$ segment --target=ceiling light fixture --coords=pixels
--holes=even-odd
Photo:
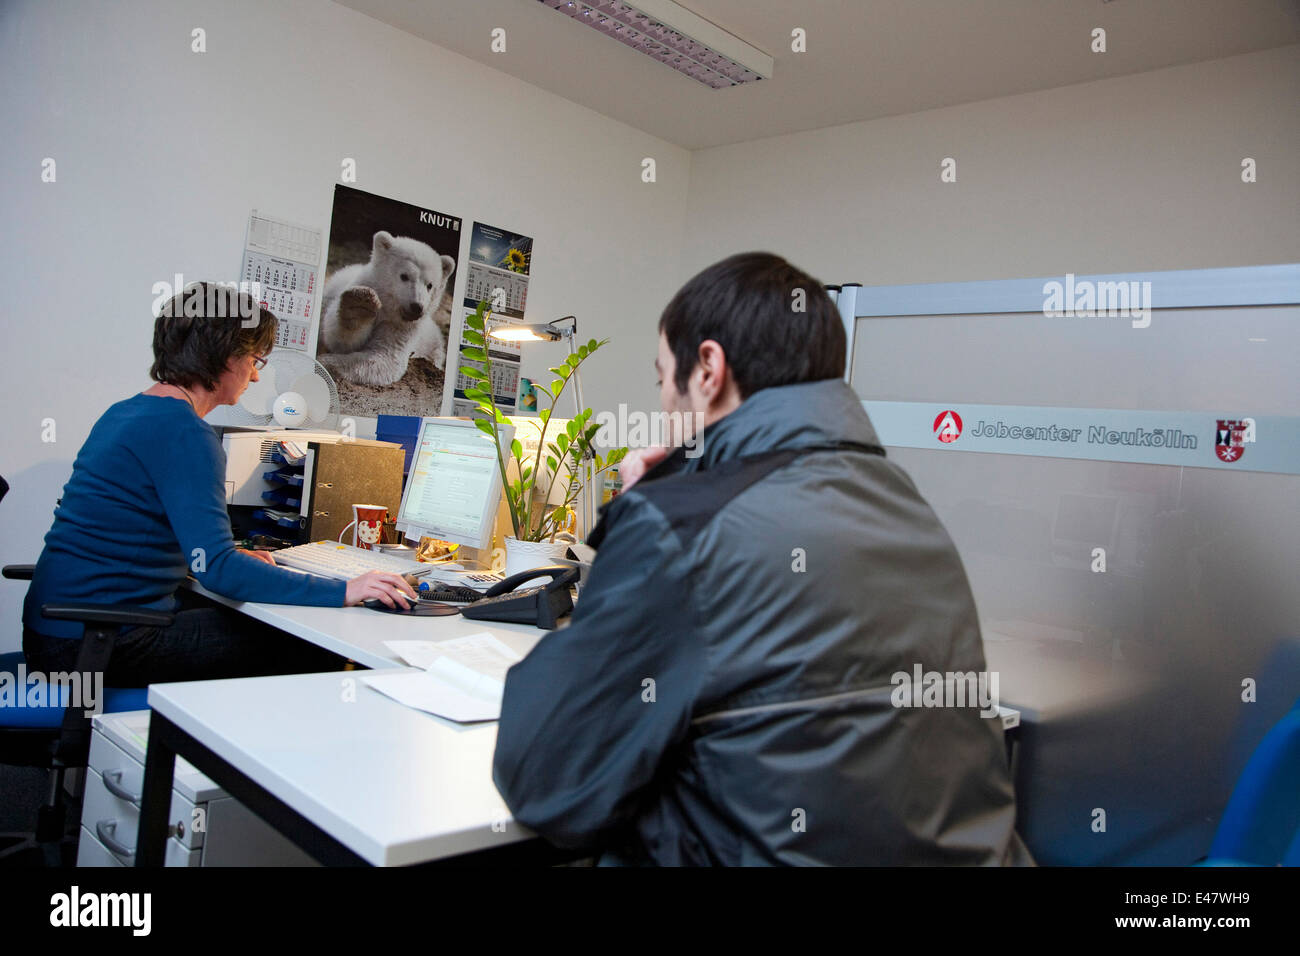
[[[537,0],[545,5],[622,43],[711,88],[719,89],[772,78],[773,58],[670,0]]]

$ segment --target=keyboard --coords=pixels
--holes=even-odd
[[[376,570],[400,574],[419,574],[419,581],[429,581],[446,588],[469,588],[480,594],[504,579],[501,573],[456,570],[436,564],[426,563],[330,541],[319,541],[272,552],[277,564],[298,570],[336,579],[349,580],[369,571]]]
[[[367,572],[375,570],[403,574],[428,572],[432,565],[336,542],[319,541],[272,552],[277,564],[334,579],[349,580]]]
[[[479,591],[472,588],[446,584],[436,580],[425,589],[424,585],[417,591],[420,601],[464,603],[472,603],[483,599],[484,595]]]

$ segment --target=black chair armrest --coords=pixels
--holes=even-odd
[[[42,606],[42,615],[49,619],[78,621],[90,624],[97,624],[163,627],[171,625],[175,618],[171,612],[143,609],[130,605],[117,605],[48,603]]]
[[[19,564],[17,565],[6,565],[0,571],[5,579],[27,580],[29,581],[33,579],[35,565],[31,564]]]

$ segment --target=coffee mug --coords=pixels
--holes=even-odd
[[[361,549],[372,550],[374,545],[382,542],[383,526],[388,520],[388,510],[383,506],[364,504],[354,504],[353,545]]]

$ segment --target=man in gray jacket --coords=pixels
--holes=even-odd
[[[905,473],[887,459],[860,401],[844,382],[845,336],[836,308],[816,281],[777,256],[752,252],[722,261],[690,280],[664,309],[657,366],[665,411],[696,413],[704,426],[695,448],[634,457],[624,476],[636,483],[608,505],[588,541],[599,550],[569,627],[550,632],[508,675],[494,761],[495,782],[516,819],[559,846],[600,850],[606,860],[666,864],[994,864],[1031,861],[1013,829],[1015,809],[999,721],[976,699],[953,700],[953,680],[923,696],[912,675],[984,675],[985,663],[975,606],[961,562],[948,535]]]

